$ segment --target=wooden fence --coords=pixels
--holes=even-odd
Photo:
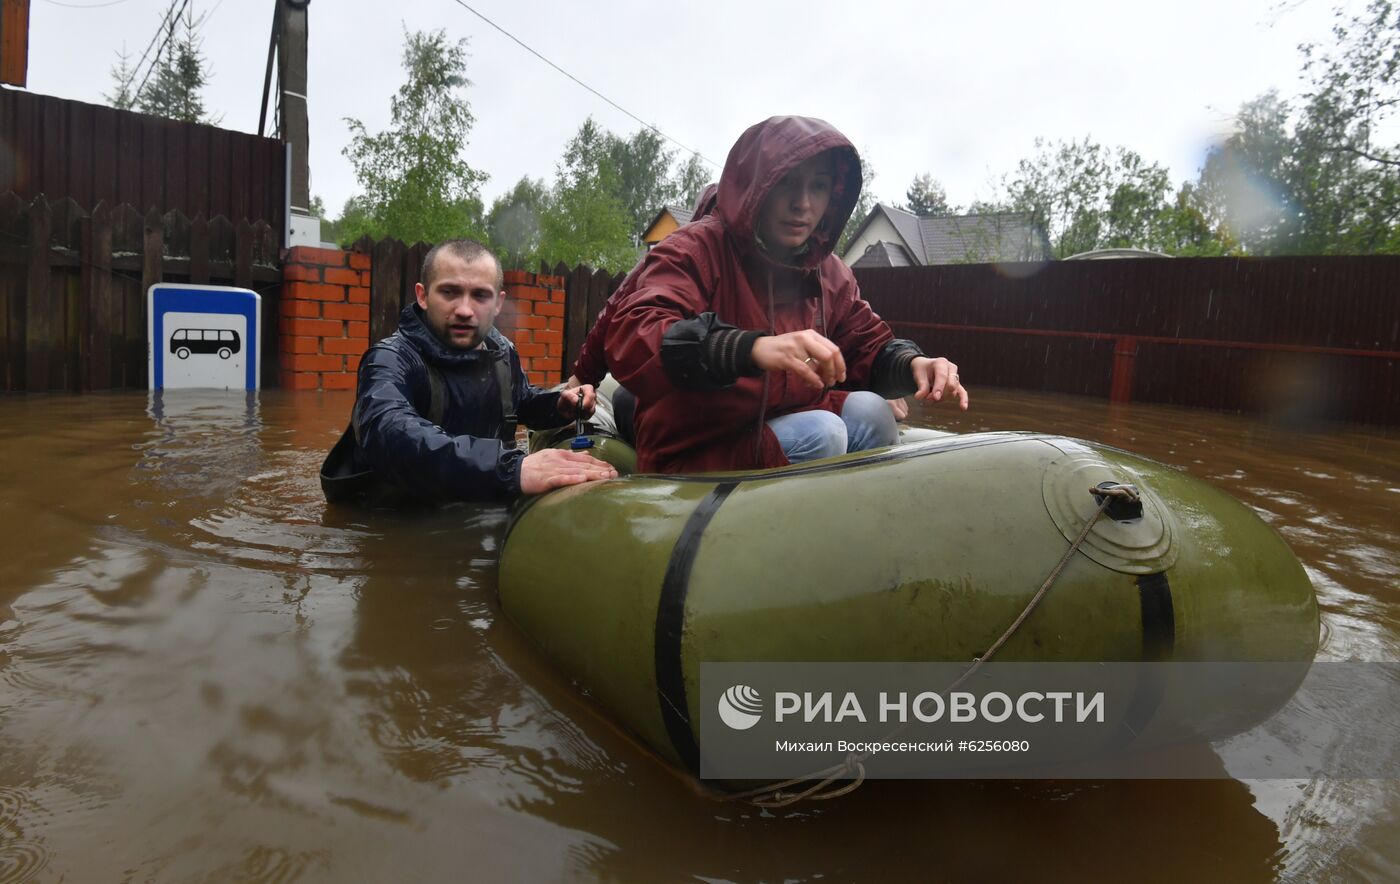
[[[129,205],[110,206],[102,201],[87,213],[71,198],[51,203],[42,195],[29,203],[10,192],[0,196],[0,368],[5,392],[77,391],[147,387],[146,290],[156,281],[238,285],[262,294],[263,386],[277,385],[276,342],[281,278],[278,233],[264,221],[233,223],[221,215],[210,218],[151,210],[144,215]]]
[[[419,242],[409,246],[396,239],[388,238],[376,242],[366,235],[352,246],[352,250],[369,254],[371,258],[370,324],[369,341],[373,343],[393,333],[398,327],[398,316],[403,307],[414,299],[415,286],[420,280],[422,260],[433,244]]]
[[[584,340],[608,298],[621,284],[627,274],[612,274],[605,270],[594,270],[583,264],[571,269],[561,263],[551,271],[546,268],[543,272],[565,278],[566,286],[565,360],[562,373],[566,378],[578,356]]]
[[[42,194],[53,202],[69,197],[82,206],[131,204],[143,212],[154,208],[163,213],[174,209],[191,218],[200,215],[266,222],[281,238],[285,221],[286,148],[280,141],[210,126],[177,121],[21,91],[0,89],[0,192],[13,191],[27,202]]]
[[[1232,259],[1129,259],[998,265],[992,264],[863,269],[855,272],[864,296],[899,336],[917,340],[929,353],[953,357],[970,386],[1006,387],[1217,409],[1261,412],[1287,418],[1343,420],[1382,424],[1400,424],[1400,256]],[[582,267],[562,273],[568,281],[568,372],[591,322],[622,278]]]
[[[1040,390],[1217,409],[1257,411],[1291,418],[1344,420],[1388,424],[1400,422],[1400,256],[1232,259],[1125,259],[1010,265],[955,265],[857,270],[862,294],[899,335],[916,340],[928,351],[955,358],[968,384]]]

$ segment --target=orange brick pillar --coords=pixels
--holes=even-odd
[[[538,386],[551,386],[562,382],[567,376],[567,368],[564,364],[565,278],[519,271],[505,271],[506,303],[498,320],[499,329],[516,345],[523,368],[530,382]]]
[[[360,358],[369,346],[370,259],[367,254],[312,247],[290,248],[283,267],[278,349],[281,387],[302,390],[354,389]]]

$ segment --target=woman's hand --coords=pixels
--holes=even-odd
[[[945,358],[916,357],[910,365],[917,388],[914,397],[920,401],[942,401],[946,399],[956,399],[963,411],[967,410],[969,403],[968,391],[961,385],[957,366]]]
[[[846,380],[846,367],[840,349],[827,338],[810,329],[779,335],[759,337],[754,343],[750,358],[756,366],[766,371],[781,371],[795,374],[808,385],[816,389],[828,388]]]

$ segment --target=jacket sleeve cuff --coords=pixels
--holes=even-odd
[[[900,398],[914,393],[917,389],[911,366],[914,359],[925,355],[919,346],[912,341],[901,339],[894,339],[887,343],[877,355],[872,365],[870,383],[870,390],[885,398]]]
[[[660,360],[673,385],[683,389],[720,389],[730,386],[741,377],[761,373],[751,362],[753,343],[763,332],[741,330],[721,321],[712,313],[706,312],[696,317],[675,322],[666,331],[661,341]]]

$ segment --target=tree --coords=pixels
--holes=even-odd
[[[1247,253],[1264,255],[1290,253],[1296,249],[1303,209],[1297,188],[1299,152],[1288,129],[1289,107],[1272,91],[1242,106],[1235,120],[1235,132],[1220,145],[1209,150],[1195,190],[1207,218],[1230,233]]]
[[[679,166],[676,176],[676,181],[678,192],[677,201],[684,207],[693,208],[704,190],[712,180],[709,165],[696,154],[692,154],[687,160]]]
[[[1272,91],[1243,104],[1235,120],[1235,131],[1208,155],[1194,193],[1209,223],[1227,230],[1250,255],[1400,253],[1400,144],[1380,140],[1400,100],[1400,14],[1389,0],[1371,0],[1363,14],[1350,15],[1339,9],[1330,45],[1309,44],[1302,48],[1307,89],[1296,104],[1283,101]]]
[[[540,254],[547,263],[584,264],[611,270],[626,270],[638,257],[633,219],[620,197],[622,179],[614,161],[614,138],[589,117],[566,147],[565,155],[558,168],[553,191],[542,215]]]
[[[354,197],[342,219],[349,240],[368,232],[373,237],[394,236],[406,242],[420,241],[433,242],[464,236],[484,237],[485,224],[478,189],[488,176],[472,168],[462,155],[475,119],[462,92],[471,82],[466,78],[467,40],[450,41],[443,30],[407,33],[402,63],[408,78],[391,102],[391,128],[371,136],[361,121],[347,117],[352,142],[342,152],[351,161],[363,193]]]
[[[118,63],[109,68],[109,74],[114,83],[113,93],[104,93],[104,97],[112,107],[123,110],[131,110],[134,106],[134,85],[135,72],[130,62],[130,56],[123,47],[122,51],[118,53]]]
[[[1203,200],[1201,188],[1185,188],[1174,195],[1168,170],[1124,147],[1109,148],[1088,139],[1050,144],[1038,139],[1036,156],[1020,161],[1015,172],[1002,180],[1004,210],[1027,213],[1048,232],[1053,257],[1060,258],[1090,250],[1119,247],[1147,248],[1174,254],[1184,250],[1192,254],[1221,254],[1233,247],[1233,241],[1224,234],[1224,226],[1208,216],[1209,200]]]
[[[926,172],[915,177],[906,192],[906,206],[907,210],[921,217],[932,217],[956,214],[956,209],[950,206],[947,200],[946,192],[942,184]]]
[[[207,62],[201,50],[200,31],[208,14],[195,19],[192,8],[182,17],[173,17],[168,9],[161,26],[165,33],[156,57],[145,75],[138,80],[139,71],[131,66],[129,54],[124,50],[118,53],[118,63],[109,69],[114,91],[103,96],[114,108],[138,110],[145,113],[186,122],[217,124],[223,118],[210,115],[205,108],[201,92],[209,80]]]
[[[648,129],[639,129],[630,139],[623,139],[609,132],[605,136],[608,165],[617,172],[617,198],[632,220],[632,226],[638,236],[663,205],[673,202],[679,193],[678,185],[669,175],[675,153],[666,150],[661,136]]]
[[[872,164],[867,157],[862,155],[861,164],[862,185],[860,195],[849,219],[841,232],[836,249],[838,255],[843,254],[857,231],[864,222],[877,203],[877,199],[873,192],[872,185],[876,175]]]
[[[492,205],[486,220],[488,238],[504,266],[518,268],[530,267],[539,261],[541,241],[541,221],[548,205],[549,193],[543,180],[532,180],[526,175],[509,192],[497,198]]]

